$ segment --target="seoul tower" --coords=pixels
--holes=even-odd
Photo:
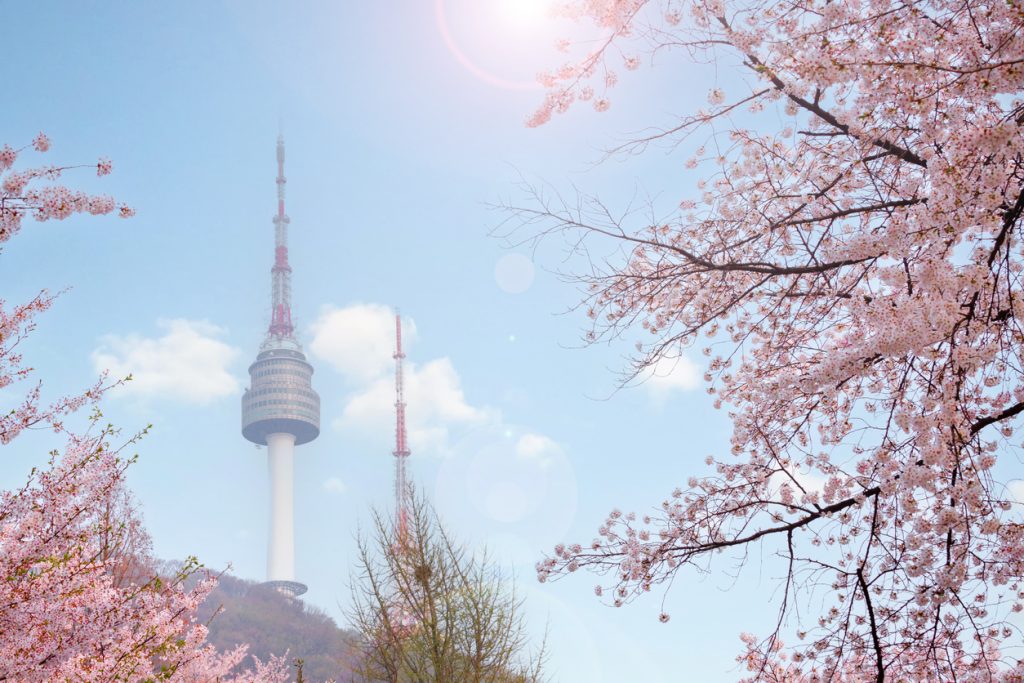
[[[284,140],[280,135],[277,141],[277,213],[273,220],[275,231],[275,254],[272,277],[271,322],[255,361],[248,367],[252,385],[242,396],[242,433],[245,439],[267,447],[270,488],[270,517],[266,585],[295,598],[307,591],[307,586],[295,580],[294,561],[293,463],[295,446],[310,442],[319,435],[320,398],[311,385],[313,370],[295,336],[291,313],[291,268],[288,261],[287,238],[289,219],[285,212]]]

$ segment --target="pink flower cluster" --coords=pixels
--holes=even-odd
[[[29,188],[33,182],[39,180],[57,180],[65,170],[80,167],[72,166],[44,166],[28,168],[20,171],[11,170],[21,151],[5,144],[0,150],[0,243],[9,239],[20,229],[24,216],[30,216],[38,221],[61,220],[77,213],[89,213],[95,215],[114,213],[123,218],[134,216],[134,210],[128,206],[116,204],[112,198],[105,196],[94,196],[59,185],[50,185],[35,189]],[[48,152],[51,142],[45,134],[39,133],[30,145],[37,152]],[[103,158],[96,165],[98,177],[109,174],[113,170],[110,160]]]

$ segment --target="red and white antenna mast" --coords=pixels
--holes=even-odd
[[[275,258],[272,270],[272,312],[268,338],[292,338],[294,331],[291,316],[291,268],[288,261],[288,250],[287,243],[289,219],[285,212],[285,191],[286,179],[284,173],[285,149],[283,136],[279,135],[277,142],[277,155],[278,173],[276,181],[277,185],[278,211],[274,218],[275,232]]]
[[[395,458],[395,518],[399,542],[405,542],[407,530],[407,518],[408,486],[406,478],[405,460],[411,453],[407,443],[407,432],[406,427],[403,376],[403,361],[405,355],[402,349],[402,331],[400,314],[396,314],[396,349],[393,357],[396,363],[395,371],[396,397],[395,405],[396,411],[396,425],[395,429],[396,445],[393,454]]]

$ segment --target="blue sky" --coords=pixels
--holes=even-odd
[[[321,437],[298,450],[296,467],[297,577],[311,586],[307,599],[342,620],[357,528],[368,521],[370,507],[389,505],[392,469],[390,307],[399,306],[409,321],[411,471],[455,531],[474,547],[490,546],[518,575],[537,634],[548,627],[553,681],[731,681],[740,630],[764,631],[771,619],[772,571],[755,556],[741,582],[728,576],[736,562],[724,556],[711,578],[683,574],[664,603],[673,620],[660,625],[661,594],[618,611],[598,603],[590,574],[539,586],[531,568],[556,541],[588,541],[612,506],[643,511],[704,467],[704,456],[727,448],[728,420],[688,376],[616,392],[629,343],[578,348],[586,319],[570,309],[579,294],[552,272],[580,267],[553,239],[536,250],[509,248],[489,233],[506,217],[492,203],[526,203],[519,176],[569,192],[577,185],[623,207],[639,190],[664,211],[692,194],[693,179],[682,170],[687,148],[597,163],[602,149],[634,131],[703,105],[715,70],[666,61],[623,78],[605,115],[583,106],[537,130],[522,126],[543,95],[529,85],[535,73],[564,59],[551,46],[569,27],[524,17],[502,0],[389,3],[235,2],[125,3],[10,3],[5,6],[6,54],[0,66],[9,101],[0,111],[1,141],[19,146],[43,129],[54,141],[46,163],[115,161],[112,177],[69,177],[70,185],[113,194],[139,212],[132,220],[82,218],[28,227],[4,249],[0,283],[5,299],[19,302],[44,287],[71,288],[40,321],[26,355],[53,397],[87,385],[100,369],[131,370],[138,380],[105,402],[105,415],[128,431],[154,424],[130,476],[160,557],[196,555],[209,566],[260,580],[264,574],[267,503],[265,454],[239,435],[239,396],[268,321],[276,136],[282,119],[286,141],[295,314],[323,404]],[[40,433],[18,440],[0,457],[0,486],[16,486],[55,444]]]

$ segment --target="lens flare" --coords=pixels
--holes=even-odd
[[[512,80],[500,77],[476,62],[465,52],[453,36],[446,11],[446,0],[435,0],[435,18],[439,33],[449,51],[460,65],[479,79],[495,87],[512,90],[530,90],[539,89],[540,85],[534,80]],[[549,0],[490,0],[490,8],[492,19],[498,19],[500,23],[519,32],[531,27],[542,25],[548,14]]]

